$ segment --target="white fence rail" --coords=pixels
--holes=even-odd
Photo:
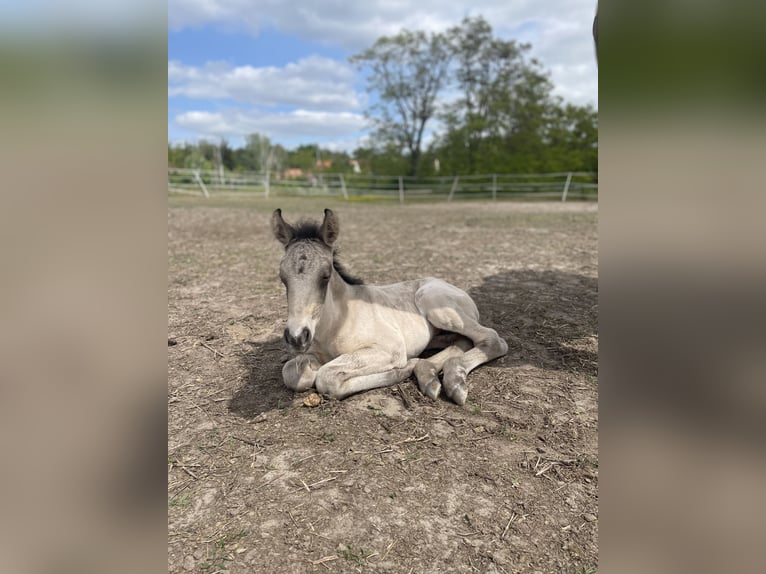
[[[403,203],[407,200],[439,199],[448,201],[473,198],[495,199],[520,198],[562,200],[597,200],[598,192],[597,173],[569,172],[538,174],[497,174],[430,177],[392,176],[326,173],[294,178],[281,178],[272,173],[234,172],[168,168],[168,190],[172,193],[188,193],[208,197],[224,193],[244,193],[268,196],[335,196],[347,199],[360,197],[398,200]]]

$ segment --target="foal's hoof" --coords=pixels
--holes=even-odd
[[[437,378],[426,385],[424,392],[426,396],[433,400],[437,399],[440,393],[442,386]]]
[[[450,397],[457,405],[463,406],[467,399],[467,392],[464,386],[460,386],[455,388],[452,393]]]
[[[444,375],[443,386],[446,394],[451,400],[461,406],[465,404],[467,397],[467,391],[465,383],[466,379],[466,372],[464,367],[459,363],[459,359],[449,359],[444,366]]]
[[[415,366],[414,371],[421,392],[433,400],[437,399],[441,390],[441,384],[439,380],[437,371],[434,365],[425,359],[421,359]]]

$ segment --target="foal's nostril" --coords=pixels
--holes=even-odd
[[[311,336],[309,331],[307,328],[303,328],[297,336],[293,336],[290,332],[289,329],[285,329],[284,334],[284,338],[286,343],[290,346],[297,349],[302,349],[308,346]]]

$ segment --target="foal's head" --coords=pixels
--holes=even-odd
[[[334,265],[333,256],[333,245],[338,236],[339,224],[336,215],[329,209],[324,209],[324,219],[321,225],[313,221],[303,222],[293,226],[283,220],[280,209],[276,209],[272,216],[272,229],[275,236],[285,247],[285,253],[280,265],[280,278],[287,290],[288,306],[288,318],[284,336],[288,345],[298,352],[305,352],[311,344],[326,296]]]

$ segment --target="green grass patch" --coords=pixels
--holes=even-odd
[[[363,548],[355,548],[351,545],[346,545],[345,548],[339,549],[339,555],[346,560],[350,562],[354,563],[358,565],[362,565],[366,564],[366,558],[368,554]]]
[[[191,502],[190,495],[187,493],[180,496],[171,497],[168,501],[168,507],[185,507],[189,506]]]

